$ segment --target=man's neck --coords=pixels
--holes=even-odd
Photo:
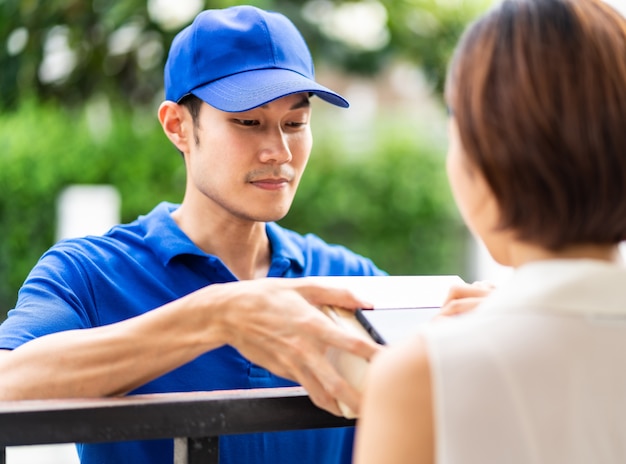
[[[184,233],[201,249],[205,252],[219,257],[222,261],[238,279],[245,280],[266,277],[269,269],[271,258],[271,250],[264,223],[234,219],[230,217],[221,217],[191,208],[183,203],[179,209],[172,213],[172,217]]]

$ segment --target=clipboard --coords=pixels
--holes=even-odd
[[[440,311],[440,307],[426,307],[422,308],[388,308],[372,310],[357,309],[354,314],[355,319],[362,325],[365,330],[373,340],[382,345],[386,345],[396,343],[407,338],[416,331],[419,326],[432,320]]]
[[[378,277],[324,277],[314,278],[324,284],[349,289],[359,297],[373,304],[374,309],[359,309],[355,311],[336,307],[324,306],[319,309],[344,329],[365,338],[372,339],[380,344],[387,345],[396,343],[416,332],[421,324],[427,323],[439,312],[440,306],[444,301],[451,286],[462,283],[462,279],[457,276],[382,276]],[[328,351],[328,358],[342,376],[359,391],[363,390],[369,362],[348,352],[334,349]],[[348,418],[357,418],[356,413],[342,403],[338,403],[342,414]]]

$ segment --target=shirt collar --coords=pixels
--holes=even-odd
[[[554,312],[593,315],[626,316],[626,270],[623,266],[597,260],[586,259],[573,260],[549,260],[533,262],[520,267],[513,274],[510,280],[499,287],[490,295],[480,307],[481,311],[499,310],[539,309]]]
[[[305,263],[304,253],[299,245],[292,238],[293,232],[283,228],[275,223],[271,222],[266,224],[266,231],[271,245],[272,253],[272,261],[274,262],[281,259],[289,261],[293,265],[297,265],[300,270],[304,269]]]
[[[209,256],[196,246],[191,240],[178,226],[171,215],[180,205],[166,202],[163,202],[158,205],[147,215],[140,218],[145,231],[145,240],[147,244],[166,266],[176,256],[186,254],[190,254],[202,256]]]
[[[163,202],[158,205],[147,215],[140,218],[145,231],[145,240],[148,245],[165,265],[179,255],[189,254],[207,257],[215,257],[204,252],[181,230],[170,215],[180,206],[178,204]],[[272,261],[284,259],[304,269],[304,255],[302,251],[290,236],[290,232],[275,223],[266,223],[266,230],[272,251]]]

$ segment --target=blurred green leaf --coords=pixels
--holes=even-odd
[[[20,101],[34,97],[44,101],[53,100],[69,106],[76,105],[100,93],[133,107],[150,105],[161,96],[163,67],[170,44],[177,30],[172,31],[150,18],[146,0],[127,0],[120,2],[109,0],[2,0],[0,4],[0,90],[0,108],[16,109]],[[316,64],[359,75],[375,75],[396,59],[403,58],[419,65],[438,93],[442,91],[446,65],[455,43],[467,22],[488,6],[492,0],[452,0],[445,2],[433,0],[367,0],[358,1],[326,0],[291,1],[283,0],[255,0],[247,3],[286,14],[299,28],[310,46]],[[328,23],[344,5],[373,5],[385,14],[383,28],[388,37],[386,44],[373,50],[362,49],[328,34]],[[204,8],[221,8],[242,3],[237,1],[213,0],[204,2]],[[305,11],[322,9],[328,13],[324,18],[306,17]],[[357,31],[367,29],[365,24],[348,24],[343,27]],[[113,45],[128,42],[121,48]],[[20,45],[25,33],[27,40]]]

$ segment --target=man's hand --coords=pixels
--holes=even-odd
[[[472,310],[478,306],[495,288],[494,284],[484,281],[479,281],[471,284],[466,284],[454,285],[450,290],[447,297],[442,306],[442,312],[436,317],[445,317],[458,315]]]
[[[0,400],[49,398],[96,397],[124,394],[196,358],[204,353],[228,344],[239,350],[243,356],[279,375],[300,383],[318,406],[339,415],[338,400],[357,412],[361,395],[332,367],[327,355],[332,347],[369,359],[379,349],[375,343],[358,337],[341,328],[316,307],[327,304],[351,309],[370,306],[345,290],[322,287],[304,279],[259,279],[255,280],[210,285],[139,316],[96,328],[65,331],[39,337],[11,351],[0,350]]]
[[[295,279],[273,279],[269,278],[225,284],[212,285],[212,298],[225,299],[219,304],[224,308],[220,322],[224,330],[225,342],[235,347],[244,356],[251,361],[266,368],[275,374],[297,382],[305,388],[316,405],[336,415],[342,415],[336,401],[341,401],[356,413],[359,409],[360,393],[343,378],[333,366],[327,356],[329,349],[336,348],[369,360],[380,348],[376,343],[345,331],[317,308],[325,305],[354,309],[371,305],[356,298],[350,291],[327,287],[309,281],[305,278]]]

